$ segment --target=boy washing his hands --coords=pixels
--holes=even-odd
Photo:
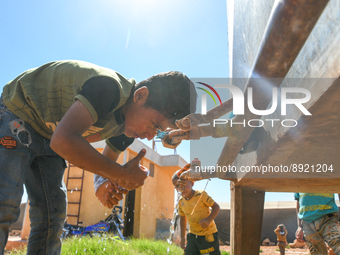
[[[173,185],[175,186],[176,190],[181,192],[182,196],[179,201],[180,228],[181,232],[181,248],[185,250],[185,255],[207,254],[214,255],[220,255],[218,233],[214,220],[220,209],[219,205],[204,191],[193,190],[194,182],[180,179],[178,175],[182,170],[177,170],[172,178]],[[187,222],[189,223],[189,232],[187,235],[187,242],[185,242],[185,238]],[[184,168],[190,168],[190,164],[189,164]]]
[[[62,180],[67,161],[81,168],[106,178],[99,186],[103,194],[114,188],[112,203],[116,203],[125,191],[134,189],[144,184],[147,174],[144,168],[139,163],[146,153],[144,149],[133,159],[124,165],[116,163],[119,154],[129,146],[135,138],[153,139],[158,129],[163,130],[170,127],[175,128],[175,121],[195,111],[196,95],[194,86],[187,76],[179,72],[170,72],[158,74],[137,84],[134,79],[128,79],[113,70],[82,61],[66,60],[68,61],[55,61],[26,71],[5,85],[0,100],[0,255],[4,253],[10,226],[19,218],[21,197],[23,193],[23,183],[26,187],[30,206],[31,230],[28,243],[27,254],[60,254],[61,246],[60,238],[65,220],[67,203],[65,186]],[[106,147],[101,155],[90,143],[106,139]]]

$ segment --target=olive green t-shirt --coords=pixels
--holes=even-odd
[[[120,74],[110,69],[82,61],[66,60],[68,61],[55,61],[26,71],[13,80],[6,84],[3,90],[3,96],[4,102],[11,112],[29,124],[40,134],[45,138],[50,139],[56,127],[66,112],[76,100],[80,100],[88,109],[94,121],[94,125],[82,135],[90,141],[107,139],[111,137],[118,137],[124,136],[124,121],[116,121],[122,119],[120,107],[124,105],[129,97],[132,89],[136,83],[134,79],[127,79]],[[103,77],[107,80],[111,80],[118,85],[118,89],[112,91],[112,97],[117,98],[113,109],[103,114],[96,109],[91,101],[81,92],[87,81],[96,77]],[[107,142],[111,149],[119,153],[121,149],[117,149],[110,141]],[[119,96],[115,95],[118,91]]]

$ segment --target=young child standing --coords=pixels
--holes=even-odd
[[[181,230],[181,248],[185,250],[185,255],[207,254],[214,255],[220,255],[218,233],[214,220],[220,209],[219,205],[204,191],[193,190],[194,182],[180,179],[178,173],[182,170],[177,170],[173,176],[172,181],[177,191],[181,191],[182,195],[179,201],[180,228]],[[185,243],[186,226],[188,221],[189,225],[189,232]]]
[[[287,245],[287,240],[286,238],[287,234],[287,230],[286,230],[284,225],[282,224],[281,224],[277,226],[277,228],[273,231],[276,233],[277,237],[278,245],[280,250],[280,254],[283,255],[285,254],[285,248]]]

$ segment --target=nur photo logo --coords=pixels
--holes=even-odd
[[[245,115],[245,107],[248,107],[249,111],[254,115],[263,116],[268,116],[280,109],[280,116],[288,116],[287,111],[288,105],[295,107],[304,115],[308,116],[312,115],[303,104],[309,102],[311,98],[311,94],[308,89],[296,87],[279,87],[281,88],[264,86],[267,94],[271,95],[271,104],[269,104],[268,109],[256,109],[254,98],[259,95],[254,95],[252,86],[246,89],[245,94],[240,88],[235,85],[225,84],[217,84],[213,87],[207,83],[197,82],[198,83],[205,86],[207,89],[201,87],[196,87],[199,89],[207,93],[211,97],[217,107],[217,103],[212,93],[208,90],[209,88],[216,96],[222,106],[222,101],[220,96],[216,89],[224,89],[220,91],[221,96],[225,93],[230,93],[233,100],[233,107],[232,111],[234,115],[240,116]],[[267,122],[273,126],[279,121],[283,127],[295,127],[298,123],[296,119],[279,119],[262,118],[258,119],[253,119],[246,121],[245,119],[241,122],[233,122],[233,119],[213,119],[213,126],[220,124],[230,124],[231,128],[234,125],[240,125],[254,127],[262,127]],[[207,94],[201,94],[201,115],[207,115]]]

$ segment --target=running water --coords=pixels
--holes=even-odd
[[[173,219],[171,221],[170,230],[169,228],[170,232],[170,235],[168,239],[167,240],[168,243],[171,244],[172,244],[172,241],[175,230],[175,226],[176,218],[178,214],[178,204],[181,197],[181,193],[179,190],[177,193],[177,200],[175,206],[173,217]],[[167,250],[167,255],[168,255],[170,251],[170,247],[168,247]]]

